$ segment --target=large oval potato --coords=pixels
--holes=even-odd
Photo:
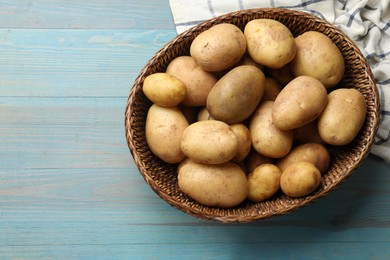
[[[146,96],[154,103],[161,106],[175,106],[182,102],[186,95],[186,87],[182,81],[166,73],[155,73],[146,77],[143,84],[143,91]]]
[[[237,123],[241,122],[250,116],[255,109],[262,97],[265,87],[265,77],[262,71],[255,67],[250,65],[243,65],[234,68],[221,78],[214,86],[209,93],[207,100],[207,109],[212,117],[217,120],[220,120],[229,124]]]
[[[327,102],[327,93],[326,89],[320,81],[315,78],[307,76],[301,76],[294,79],[283,88],[275,100],[272,113],[273,122],[278,129],[287,130],[291,130],[302,126],[316,119],[321,113]]]
[[[315,77],[323,83],[326,88],[330,88],[336,85],[343,77],[345,69],[344,59],[341,52],[328,36],[322,33],[314,31],[308,31],[298,36],[295,41],[297,46],[297,52],[293,60],[291,61],[290,66],[293,72],[296,77],[304,75]]]
[[[327,143],[333,145],[345,145],[351,142],[357,135],[364,123],[366,117],[367,109],[366,103],[363,95],[357,89],[351,89],[341,88],[336,90],[335,90],[328,94],[328,102],[318,120],[318,131],[322,139]]]
[[[274,101],[264,101],[258,107],[253,114],[249,125],[249,129],[251,134],[252,140],[252,144],[255,150],[261,154],[267,157],[274,158],[279,158],[283,157],[289,153],[292,147],[293,141],[293,131],[285,131],[278,128],[273,124],[272,115],[272,110],[274,105]]]
[[[186,94],[184,99],[182,102],[183,105],[192,106],[205,106],[206,104],[207,97],[211,89],[217,81],[217,79],[215,75],[209,72],[207,72],[201,69],[193,58],[189,56],[179,56],[171,61],[166,69],[166,73],[167,73],[182,81],[186,88]]]
[[[260,202],[270,198],[280,189],[280,179],[282,172],[278,167],[272,164],[262,164],[254,169],[254,171],[250,172],[247,177],[249,188],[248,199],[255,202]]]
[[[236,155],[238,147],[238,140],[236,135],[230,126],[223,122],[214,120],[207,120],[205,121],[198,121],[188,126],[184,131],[182,136],[181,147],[184,154],[189,158],[195,161],[206,164],[220,164],[231,160]]]
[[[195,162],[189,159],[185,159],[178,167],[178,184],[182,192],[201,204],[207,206],[227,208],[236,206],[237,205],[244,201],[248,193],[248,183],[244,171],[236,164],[229,162],[223,164],[213,165],[208,165]]]
[[[243,32],[236,26],[232,24],[222,23],[213,26],[209,29],[199,34],[192,42],[190,48],[190,54],[204,71],[213,71],[213,72],[225,70],[231,67],[240,61],[246,50],[246,41]]]
[[[329,152],[326,147],[320,144],[316,143],[307,143],[305,144],[299,145],[293,148],[288,155],[280,159],[275,164],[283,171],[290,165],[296,162],[305,161],[312,163],[323,175],[329,166],[330,162],[330,156]]]
[[[271,68],[280,68],[287,64],[294,58],[296,51],[296,47],[295,40],[289,29],[285,25],[278,21],[270,19],[256,19],[248,22],[244,29],[244,33],[247,43],[247,49],[250,56],[255,62]]]
[[[188,123],[185,117],[177,107],[163,107],[153,104],[149,109],[147,114],[146,121],[145,131],[147,144],[153,153],[162,160],[169,163],[177,163],[183,160],[185,156],[181,149],[181,140],[184,130],[188,127]]]
[[[280,179],[280,185],[283,192],[287,195],[291,197],[298,197],[305,196],[311,193],[317,189],[321,182],[321,173],[312,163],[303,161],[294,163],[287,167],[283,172]]]

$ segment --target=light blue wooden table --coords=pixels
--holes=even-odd
[[[166,43],[176,35],[168,1],[148,0],[141,1],[123,0],[108,1],[54,0],[29,1],[25,0],[0,0],[0,259],[252,259],[260,257],[264,259],[390,259],[390,165],[372,156],[368,157],[354,175],[330,195],[294,213],[254,223],[226,225],[197,219],[173,208],[159,198],[146,184],[132,161],[126,142],[124,130],[124,111],[128,94],[135,78],[147,61]]]

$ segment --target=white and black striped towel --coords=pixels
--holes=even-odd
[[[348,35],[360,48],[367,59],[372,69],[380,93],[381,109],[381,121],[374,145],[371,151],[374,154],[390,162],[390,0],[279,0],[194,0],[190,1],[184,0],[170,0],[170,4],[177,32],[180,33],[193,26],[208,19],[230,12],[245,9],[265,7],[281,7],[304,11],[308,12],[325,20],[335,25]]]

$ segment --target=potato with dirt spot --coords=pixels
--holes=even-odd
[[[192,42],[190,48],[190,54],[196,61],[203,70],[214,72],[221,71],[229,68],[238,63],[245,53],[246,49],[246,41],[243,32],[236,26],[232,24],[222,23],[213,26],[209,29],[200,33]]]
[[[265,86],[265,77],[262,71],[255,67],[250,65],[243,65],[234,68],[230,71],[217,82],[211,90],[207,98],[207,109],[212,117],[217,120],[219,120],[229,124],[239,123],[248,118],[256,108],[263,95]]]
[[[320,81],[315,78],[307,76],[301,76],[296,78],[286,85],[275,99],[272,114],[272,118],[275,126],[282,130],[291,130],[302,126],[316,119],[320,114],[324,108],[327,102],[327,93],[326,89]]]
[[[285,25],[278,21],[270,19],[254,19],[247,23],[244,29],[244,33],[247,43],[247,50],[250,56],[255,62],[271,68],[281,68],[290,62],[294,57],[296,53],[296,45],[295,40],[289,29]]]
[[[359,132],[363,125],[367,114],[367,106],[363,94],[355,89],[340,88],[333,91],[328,95],[328,101],[326,106],[318,119],[318,131],[321,137],[326,143],[339,146],[341,145],[345,145],[353,141],[353,140]]]
[[[182,81],[186,88],[186,94],[182,104],[188,106],[205,106],[206,104],[207,97],[211,89],[217,81],[217,79],[215,75],[209,72],[204,71],[196,62],[192,57],[188,56],[179,56],[171,61],[166,69],[166,73],[167,73]]]
[[[247,178],[249,187],[248,200],[255,202],[260,202],[268,199],[272,197],[275,193],[279,191],[280,187],[280,179],[282,172],[278,167],[272,164],[262,164],[254,169],[252,172],[247,175]]]
[[[238,205],[246,199],[248,192],[248,183],[244,171],[237,165],[231,162],[215,165],[210,165],[198,163],[189,159],[185,159],[178,167],[178,185],[182,192],[201,204],[212,207],[230,208]]]
[[[343,56],[341,52],[335,44],[329,37],[322,33],[314,31],[308,31],[298,36],[295,41],[297,48],[297,52],[290,64],[291,69],[296,77],[304,75],[314,77],[321,81],[327,89],[333,87],[343,78],[345,70],[345,64]]]
[[[280,179],[281,190],[287,195],[291,197],[300,197],[308,195],[315,191],[319,186],[321,182],[321,173],[312,163],[303,161],[294,163],[287,167],[283,172]]]
[[[181,150],[181,140],[184,130],[188,127],[188,123],[185,117],[177,107],[163,107],[153,104],[149,109],[147,114],[146,121],[145,131],[147,144],[153,153],[158,157],[168,163],[177,163],[182,161],[185,157],[184,153]]]
[[[293,131],[289,130],[288,131],[282,130],[276,127],[273,122],[272,115],[272,110],[274,105],[274,101],[263,101],[259,106],[252,115],[249,127],[252,139],[252,145],[256,151],[264,156],[271,158],[279,158],[283,157],[289,153],[292,147],[293,143]]]
[[[238,147],[238,139],[232,128],[224,122],[213,120],[207,120],[205,121],[198,121],[188,126],[183,133],[181,143],[181,149],[187,157],[197,162],[207,164],[221,164],[229,161],[236,155]]]

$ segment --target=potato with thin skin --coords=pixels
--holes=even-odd
[[[345,145],[353,141],[353,140],[359,132],[363,125],[367,114],[367,107],[364,96],[358,90],[354,89],[341,88],[333,91],[328,95],[328,101],[326,106],[318,119],[318,131],[321,137],[326,143],[339,146],[341,145]]]
[[[245,53],[246,49],[246,41],[243,32],[236,26],[232,24],[222,23],[213,26],[209,29],[200,33],[192,42],[190,48],[190,54],[196,61],[203,70],[213,72],[221,71],[229,68],[238,63]]]
[[[186,158],[178,167],[178,185],[182,192],[201,204],[212,207],[230,208],[235,206],[244,201],[248,193],[248,183],[244,171],[237,165],[231,162],[215,165],[210,165],[198,163]]]
[[[248,200],[255,202],[260,202],[268,199],[272,197],[280,188],[280,179],[282,172],[278,167],[272,164],[262,164],[254,169],[254,171],[248,174],[247,178],[249,186]]]

